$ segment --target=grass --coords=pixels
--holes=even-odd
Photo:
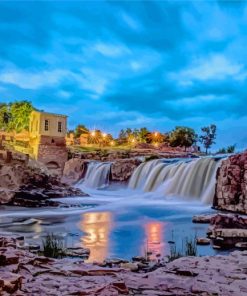
[[[182,257],[191,256],[197,256],[198,252],[197,253],[196,235],[194,238],[190,238],[186,237],[182,242],[182,248],[181,250],[177,250],[176,243],[170,246],[170,254],[168,257],[168,261],[170,262]]]
[[[66,256],[66,250],[64,240],[58,237],[53,234],[48,234],[42,242],[43,244],[43,254],[45,257],[56,258],[62,258]]]

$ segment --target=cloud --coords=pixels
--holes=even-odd
[[[191,66],[187,69],[175,74],[174,72],[170,77],[180,80],[184,81],[199,80],[207,81],[212,79],[217,80],[222,80],[230,76],[232,79],[236,79],[240,77],[244,74],[243,72],[244,66],[243,64],[233,63],[225,57],[221,55],[214,55],[210,57],[205,57],[200,60],[193,61]]]
[[[118,128],[128,125],[132,127],[145,125],[151,128],[166,130],[176,125],[190,125],[197,129],[202,125],[214,122],[220,127],[219,139],[230,144],[231,140],[226,134],[222,124],[226,123],[230,133],[244,145],[247,135],[246,105],[247,89],[247,41],[246,37],[247,27],[246,19],[247,6],[245,1],[210,1],[206,2],[156,1],[105,1],[85,2],[83,6],[78,2],[55,2],[50,1],[30,2],[27,6],[20,2],[12,3],[3,0],[0,4],[0,97],[2,102],[17,99],[29,99],[39,108],[62,113],[66,112],[70,117],[70,127],[81,121],[90,126],[99,125],[116,134]],[[237,123],[241,121],[241,128]]]

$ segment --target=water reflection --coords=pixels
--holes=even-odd
[[[165,223],[157,221],[153,221],[155,222],[149,222],[145,224],[145,241],[144,254],[146,250],[152,253],[151,258],[151,259],[155,259],[157,255],[162,255],[165,253],[164,246],[164,233]]]
[[[113,222],[112,213],[108,212],[89,212],[91,213],[86,213],[82,215],[82,219],[79,226],[81,230],[86,234],[81,237],[82,246],[90,249],[90,255],[89,262],[96,261],[103,261],[107,257],[109,249],[109,237]]]

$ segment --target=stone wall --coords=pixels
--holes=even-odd
[[[37,160],[45,164],[49,170],[53,173],[57,175],[62,175],[63,170],[65,163],[66,162],[68,158],[68,154],[67,150],[65,146],[47,145],[40,144],[39,147]]]
[[[247,150],[243,153],[231,156],[227,159],[222,161],[222,164],[217,173],[217,180],[215,196],[213,206],[217,209],[230,211],[235,212],[243,213],[247,214]]]

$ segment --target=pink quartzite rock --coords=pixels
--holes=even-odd
[[[218,170],[217,175],[217,181],[214,202],[214,207],[221,210],[225,210],[233,212],[243,213],[247,214],[247,151],[243,152],[243,153],[231,156],[227,159],[222,162],[221,166]]]
[[[96,265],[87,264],[79,260],[71,259],[51,259],[37,256],[26,251],[20,250],[10,246],[14,242],[12,239],[0,238],[0,251],[3,256],[10,253],[14,257],[19,257],[18,264],[14,261],[6,261],[4,266],[0,266],[0,295],[21,295],[30,296],[39,295],[46,296],[57,295],[61,296],[74,295],[103,296],[133,295],[138,296],[142,295],[151,296],[180,296],[184,295],[197,296],[195,295],[208,296],[214,295],[223,296],[247,296],[247,252],[242,252],[236,251],[227,256],[184,257],[169,263],[164,267],[159,268],[154,271],[146,273],[135,273],[125,269],[119,268],[103,268]]]

